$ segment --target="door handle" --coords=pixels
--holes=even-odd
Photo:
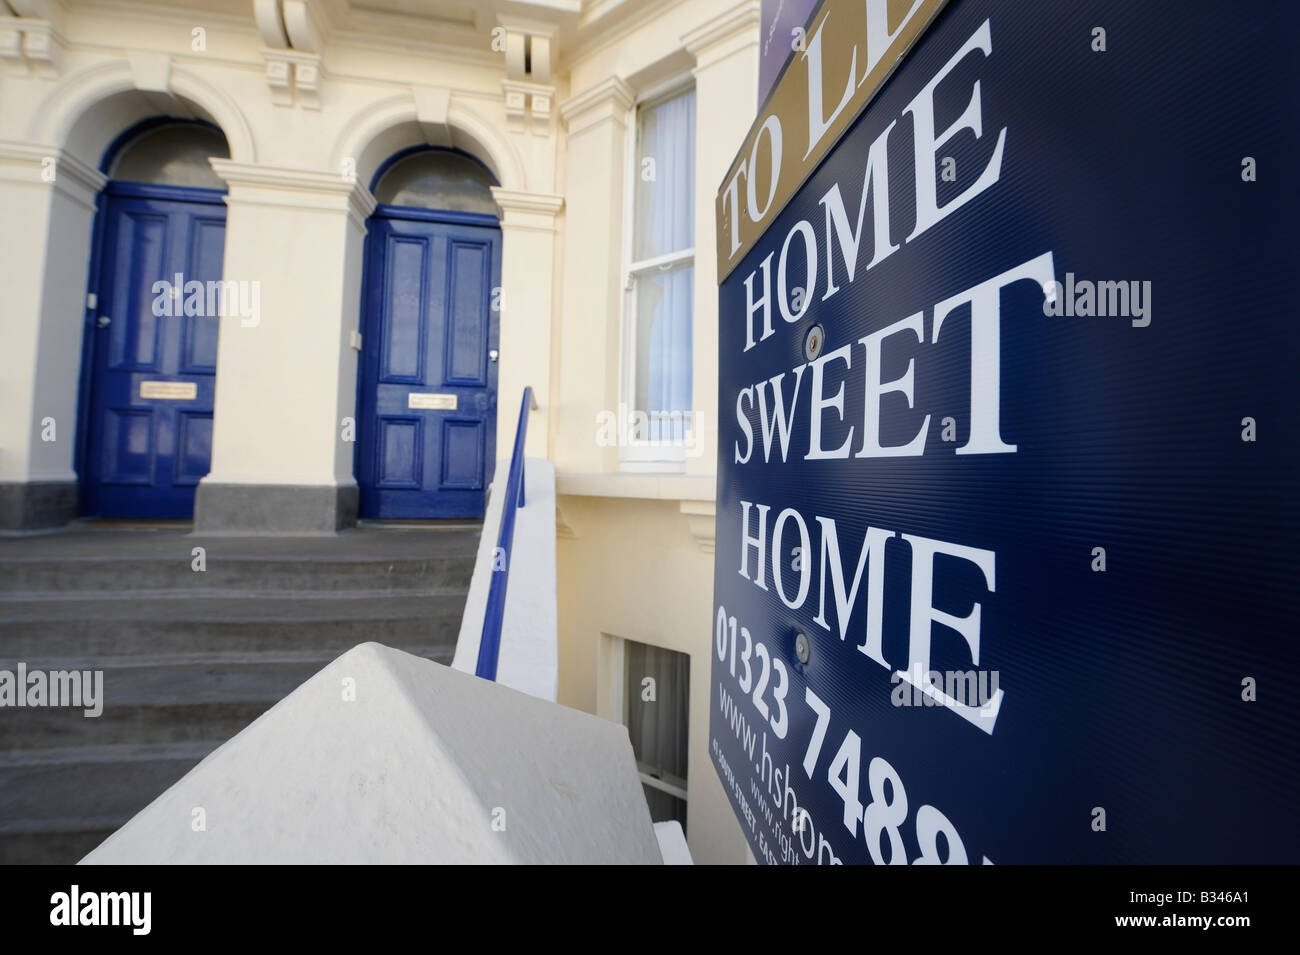
[[[101,329],[108,327],[111,323],[111,317],[104,315],[100,315],[96,321],[96,326]]]
[[[488,353],[489,360],[493,362],[497,362],[499,357],[499,351],[496,349],[490,349]]]

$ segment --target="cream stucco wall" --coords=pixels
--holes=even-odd
[[[717,297],[713,197],[757,110],[758,4],[696,0],[686,4],[661,4],[574,63],[570,80],[574,95],[560,106],[569,132],[567,143],[565,256],[555,458],[559,480],[559,543],[560,701],[621,720],[619,684],[624,680],[613,641],[631,639],[691,655],[687,839],[696,863],[745,863],[747,846],[711,762],[708,745],[711,631],[713,502],[715,497],[717,390]],[[622,307],[623,195],[630,168],[627,128],[638,96],[680,76],[694,79],[697,115],[693,346],[693,397],[699,430],[699,454],[687,457],[679,475],[620,473],[617,449],[596,445],[594,416],[619,405]]]
[[[746,845],[711,761],[708,746],[711,652],[712,553],[705,552],[672,501],[567,496],[559,499],[569,535],[557,540],[560,644],[560,702],[621,722],[620,686],[625,678],[612,640],[633,640],[689,654],[690,676],[687,840],[697,864],[744,864]]]
[[[351,447],[342,439],[343,419],[354,414],[356,356],[348,343],[359,322],[363,222],[374,204],[367,187],[378,166],[395,152],[417,144],[456,146],[482,159],[500,180],[504,231],[511,238],[504,325],[519,328],[519,349],[503,349],[501,400],[516,407],[525,382],[533,384],[545,410],[549,396],[554,217],[564,202],[555,192],[555,166],[561,129],[553,108],[521,128],[507,116],[503,56],[485,35],[431,49],[398,37],[385,41],[338,29],[320,44],[320,77],[314,99],[297,91],[290,104],[277,103],[268,82],[266,46],[251,17],[217,9],[49,2],[46,18],[0,17],[0,209],[23,229],[6,229],[0,279],[23,290],[4,314],[20,345],[4,359],[4,393],[19,412],[0,427],[0,481],[73,480],[78,378],[87,271],[94,196],[103,182],[94,169],[114,138],[141,120],[159,115],[212,121],[226,134],[232,157],[220,172],[230,185],[224,280],[261,284],[262,319],[255,328],[223,319],[210,482],[315,485],[352,483]],[[38,27],[56,36],[49,62],[14,53]],[[57,416],[58,441],[40,441],[40,422],[48,414]],[[206,30],[203,50],[192,48],[195,28]],[[500,429],[499,446],[508,449],[513,429]],[[552,96],[568,88],[554,77]]]
[[[560,701],[596,713],[607,707],[615,675],[602,648],[613,638],[629,638],[689,653],[692,661],[689,842],[697,862],[744,862],[745,844],[709,760],[707,745],[716,418],[717,306],[712,197],[757,109],[759,0],[632,0],[564,5],[483,0],[467,26],[460,14],[426,18],[375,13],[390,5],[308,0],[316,25],[314,48],[288,58],[307,65],[296,92],[275,84],[277,53],[253,21],[254,0],[180,0],[170,5],[47,0],[39,17],[0,17],[0,280],[6,291],[0,373],[0,482],[73,481],[82,338],[95,315],[84,303],[95,199],[105,180],[96,168],[107,145],[136,122],[155,115],[206,119],[222,128],[232,156],[213,165],[229,187],[224,279],[261,285],[261,320],[250,328],[237,315],[221,320],[211,484],[340,487],[355,484],[344,422],[354,414],[363,245],[372,174],[394,152],[420,143],[461,148],[483,160],[497,176],[503,247],[498,456],[508,456],[523,387],[537,391],[527,453],[554,461],[557,478]],[[596,415],[619,407],[623,350],[625,196],[632,163],[629,132],[638,98],[673,81],[694,82],[697,100],[693,389],[700,444],[679,473],[647,475],[620,471],[618,449],[597,444]],[[517,83],[488,33],[499,23],[552,44],[552,74]],[[46,416],[57,421],[57,441],[41,440]],[[52,38],[47,47],[24,47],[36,35]],[[194,29],[205,30],[204,49],[194,48]]]

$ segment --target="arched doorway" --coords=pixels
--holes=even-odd
[[[218,317],[231,292],[221,282],[226,217],[225,188],[208,163],[210,157],[229,158],[228,144],[220,131],[206,123],[156,119],[131,128],[109,147],[100,168],[111,178],[99,198],[91,272],[92,319],[87,329],[79,435],[80,511],[90,516],[140,518],[191,518],[197,483],[209,471],[217,353]]]
[[[491,189],[496,180],[480,162],[455,150],[422,148],[398,154],[378,170],[370,188],[379,202],[368,226],[362,311],[362,355],[359,379],[356,475],[360,493],[359,516],[374,519],[414,519],[483,516],[485,490],[493,474],[495,444],[501,233]]]

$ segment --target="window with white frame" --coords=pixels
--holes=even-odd
[[[637,104],[631,153],[633,162],[625,256],[626,262],[622,405],[619,415],[627,421],[621,456],[624,467],[663,470],[681,469],[692,428],[695,158],[695,88],[679,88]]]

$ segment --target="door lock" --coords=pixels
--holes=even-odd
[[[101,329],[108,327],[111,323],[111,317],[104,315],[100,315],[96,321],[96,326]]]

